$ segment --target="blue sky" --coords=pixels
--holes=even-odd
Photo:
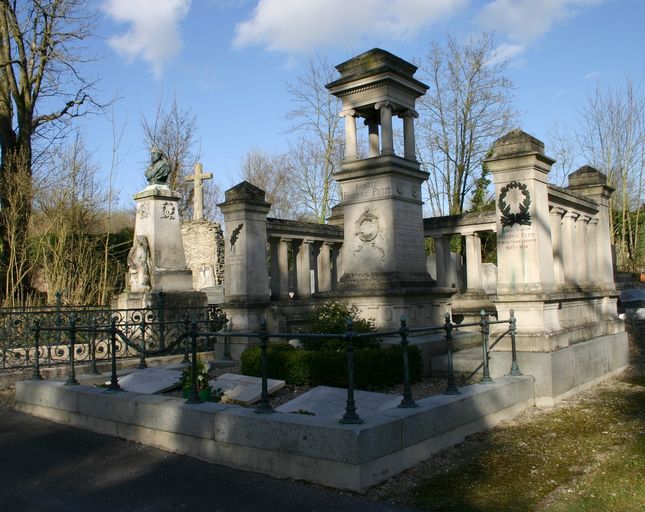
[[[113,105],[112,122],[99,115],[81,120],[88,146],[107,181],[112,155],[113,129],[122,134],[114,180],[123,207],[131,205],[131,196],[146,185],[142,174],[148,160],[140,119],[153,116],[160,97],[170,101],[175,94],[180,107],[197,116],[199,150],[205,171],[213,172],[222,191],[240,181],[238,164],[251,147],[273,152],[286,151],[288,122],[283,116],[291,107],[284,85],[304,72],[308,57],[317,51],[334,65],[376,46],[409,60],[424,58],[432,41],[443,41],[448,30],[461,39],[494,29],[500,53],[510,59],[508,74],[515,84],[515,107],[522,113],[520,128],[545,141],[555,120],[571,130],[584,99],[597,86],[619,86],[628,75],[637,83],[645,82],[645,0],[214,0],[93,0],[99,10],[99,37],[93,43],[95,52],[105,56],[88,70],[101,76],[100,99],[119,98]]]

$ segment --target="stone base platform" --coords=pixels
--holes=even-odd
[[[419,407],[411,409],[388,409],[367,417],[361,425],[342,425],[334,418],[281,413],[261,415],[248,408],[216,403],[189,405],[177,398],[124,392],[110,393],[100,388],[85,386],[65,386],[61,381],[23,381],[16,384],[16,408],[23,412],[59,423],[136,442],[212,462],[280,477],[288,477],[360,492],[407,469],[436,452],[461,442],[469,434],[487,430],[500,421],[511,418],[534,403],[533,380],[529,377],[503,377],[491,386],[476,385],[463,388],[460,395],[430,397],[418,401]]]
[[[518,351],[518,362],[521,372],[535,380],[535,388],[536,406],[549,406],[603,380],[622,372],[628,364],[628,336],[626,332],[615,333],[574,344],[565,348],[551,352],[534,352]],[[453,357],[454,368],[457,373],[469,375],[474,372],[480,374],[483,355],[481,346],[471,348],[455,353]],[[509,373],[511,366],[511,352],[493,350],[490,355],[490,368],[491,376],[496,379]],[[438,355],[431,360],[431,370],[433,375],[445,375],[447,366],[447,355]]]

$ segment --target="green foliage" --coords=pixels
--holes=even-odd
[[[295,349],[287,344],[276,344],[268,346],[268,370],[269,378],[285,380],[288,384],[313,386],[320,385],[347,387],[347,379],[346,355],[344,351],[330,350],[321,350],[311,351]],[[354,370],[356,387],[364,389],[377,389],[401,383],[403,379],[402,348],[397,345],[383,348],[377,347],[370,347],[354,350]],[[246,350],[241,357],[241,371],[243,375],[260,376],[260,362],[261,352],[259,347],[253,347]],[[409,353],[410,379],[414,381],[421,379],[422,370],[421,354],[417,347],[410,346]]]
[[[313,332],[329,334],[344,334],[348,329],[347,320],[351,319],[353,323],[353,331],[359,333],[373,332],[374,328],[373,321],[361,318],[358,307],[354,303],[350,305],[344,302],[331,300],[316,305],[311,315],[310,320]],[[347,342],[342,338],[325,339],[318,339],[314,340],[306,339],[301,340],[306,350],[331,350],[344,351]],[[354,347],[358,348],[373,347],[378,345],[378,340],[374,338],[355,339]]]
[[[209,384],[210,376],[208,372],[207,366],[202,362],[198,361],[197,366],[197,390],[209,389]],[[190,389],[192,385],[192,364],[183,369],[180,380],[181,382],[182,389]]]

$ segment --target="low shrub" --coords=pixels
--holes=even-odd
[[[287,344],[272,344],[267,349],[269,378],[284,380],[289,384],[314,386],[323,385],[338,387],[347,387],[346,352],[333,349],[306,351],[308,350],[297,350]],[[354,352],[354,365],[355,387],[363,389],[379,389],[403,382],[402,348],[398,345],[381,348],[377,347],[358,348]],[[259,347],[251,347],[241,355],[241,372],[246,375],[260,376],[260,362],[261,352]],[[411,381],[420,380],[422,373],[421,353],[417,347],[409,346],[409,365]]]
[[[341,334],[348,331],[347,320],[351,318],[353,325],[353,331],[359,333],[373,332],[374,328],[374,321],[360,318],[358,306],[340,301],[330,300],[316,305],[310,317],[312,332],[330,334]],[[344,351],[346,342],[343,338],[333,338],[329,339],[304,339],[300,340],[306,350],[333,350]],[[364,348],[378,346],[379,342],[377,338],[370,338],[355,339],[354,344],[355,348]]]

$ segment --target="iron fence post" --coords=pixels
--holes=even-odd
[[[510,374],[512,376],[521,376],[522,372],[520,371],[517,359],[516,342],[516,319],[514,315],[514,311],[512,308],[510,311],[509,325],[509,329],[511,338],[512,358],[512,362]]]
[[[197,356],[197,338],[198,334],[197,327],[197,322],[193,319],[191,323],[190,335],[191,351],[191,384],[190,393],[186,403],[191,404],[196,404],[203,403],[199,396],[197,388],[197,369],[198,365]]]
[[[117,369],[116,356],[117,350],[116,343],[116,339],[117,327],[116,329],[117,318],[113,315],[110,320],[110,326],[109,331],[110,335],[111,367],[111,378],[110,383],[106,391],[109,392],[116,392],[121,391],[121,387],[118,382]]]
[[[35,348],[34,361],[34,367],[33,371],[32,380],[44,380],[40,372],[40,359],[39,355],[40,349],[40,319],[36,318],[34,322],[34,344]]]
[[[480,312],[480,323],[482,335],[483,364],[482,371],[482,378],[480,381],[481,384],[490,384],[494,382],[490,375],[489,364],[488,337],[489,339],[489,327],[488,316],[483,308]]]
[[[140,353],[140,358],[139,363],[137,369],[143,369],[147,368],[147,365],[145,357],[146,343],[145,344],[146,334],[146,329],[147,325],[145,311],[142,315],[142,317],[140,325],[141,337],[139,345]]]
[[[232,361],[230,350],[230,338],[229,334],[230,330],[230,326],[229,319],[225,317],[224,321],[225,323],[224,328],[225,332],[224,339],[224,348],[223,353],[222,360],[227,361]]]
[[[76,337],[77,332],[76,329],[76,314],[72,313],[70,316],[69,341],[69,369],[67,381],[65,382],[65,386],[70,386],[79,384],[75,374],[75,364],[74,357]]]
[[[447,386],[443,393],[446,395],[452,395],[461,394],[457,386],[454,373],[452,349],[452,326],[450,313],[446,312],[445,315],[445,321],[444,326],[447,350],[448,364],[448,373]]]
[[[165,295],[163,291],[158,292],[158,300],[159,310],[158,314],[159,322],[159,349],[164,351],[165,347]]]
[[[185,339],[184,346],[184,356],[182,360],[182,364],[190,364],[188,343],[189,343],[187,336]],[[190,324],[190,320],[187,313],[185,313],[184,316],[184,322],[185,330],[188,331]]]
[[[96,362],[96,348],[97,326],[97,320],[94,314],[91,321],[92,329],[90,341],[89,345],[91,358],[91,365],[90,374],[99,374]]]
[[[343,424],[359,424],[364,422],[358,415],[354,398],[354,379],[353,356],[354,347],[353,346],[353,339],[355,335],[353,329],[353,322],[351,319],[347,319],[347,330],[344,336],[347,340],[346,352],[347,360],[347,392],[346,411],[344,416],[338,421]]]
[[[412,395],[410,382],[409,361],[408,344],[409,346],[408,335],[409,332],[407,328],[406,318],[402,314],[400,321],[400,327],[399,332],[401,339],[403,366],[403,375],[404,379],[403,396],[401,403],[397,406],[400,408],[411,408],[418,407],[418,404],[413,400]]]
[[[260,329],[258,336],[260,341],[261,357],[261,397],[258,406],[255,410],[255,413],[262,414],[270,414],[275,412],[270,404],[268,394],[268,345],[269,337],[266,320],[264,318],[261,322]]]

